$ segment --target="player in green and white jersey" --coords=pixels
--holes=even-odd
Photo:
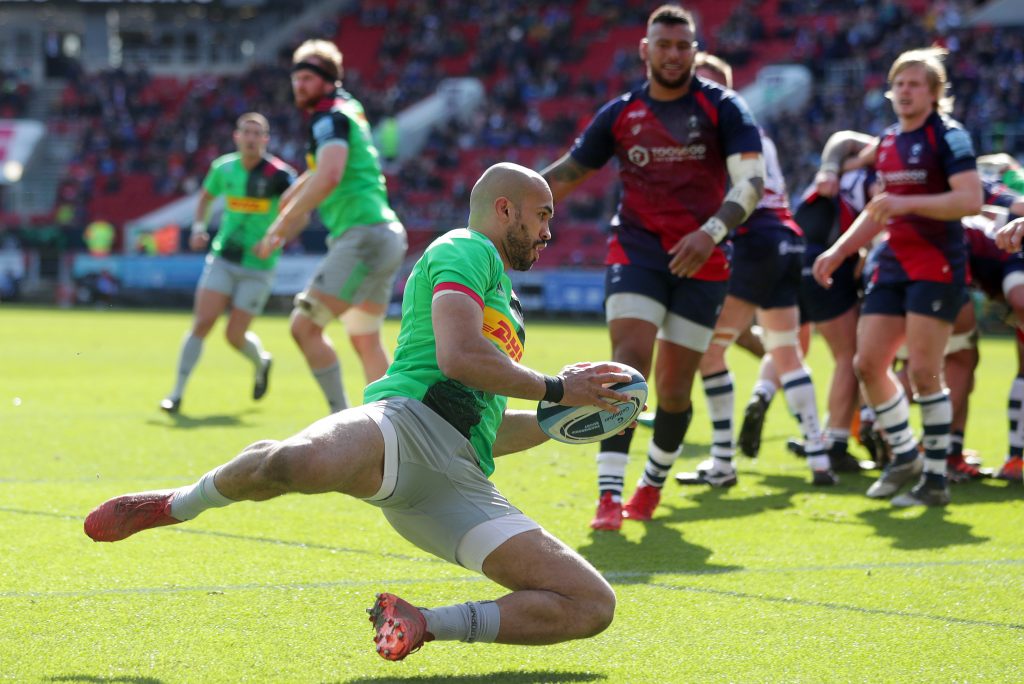
[[[267,391],[272,356],[264,350],[259,337],[249,329],[252,319],[262,311],[270,294],[274,268],[280,252],[279,248],[261,258],[253,250],[263,237],[277,212],[280,198],[295,180],[297,172],[281,160],[266,152],[269,141],[269,122],[260,114],[250,112],[239,117],[232,137],[239,151],[218,157],[212,164],[204,181],[189,241],[190,248],[196,251],[204,250],[210,242],[207,226],[210,207],[215,197],[225,197],[225,208],[195,294],[193,326],[185,338],[179,356],[175,386],[167,397],[161,401],[160,408],[170,413],[178,413],[186,383],[200,356],[205,338],[221,314],[231,305],[226,332],[227,341],[253,364],[255,377],[252,397],[258,401]]]
[[[290,329],[333,412],[348,407],[337,354],[324,328],[339,316],[361,361],[367,383],[384,375],[389,361],[380,339],[380,330],[407,247],[406,232],[388,203],[384,177],[362,105],[341,87],[342,55],[332,42],[309,39],[293,54],[292,87],[296,105],[310,114],[306,172],[300,178],[262,244],[262,253],[268,253],[301,231],[303,217],[316,207],[329,233],[328,252],[304,291],[296,296]]]
[[[290,439],[253,442],[235,458],[186,487],[118,496],[100,505],[85,518],[85,533],[97,541],[118,541],[144,529],[191,520],[204,511],[243,500],[263,501],[286,493],[345,493],[379,507],[395,530],[422,549],[485,576],[510,590],[502,597],[423,610],[390,593],[380,593],[370,612],[378,654],[398,661],[432,639],[538,645],[594,636],[611,624],[615,605],[614,591],[591,564],[512,505],[488,479],[495,456],[528,449],[546,440],[533,410],[506,410],[507,397],[610,408],[609,402],[627,397],[604,386],[630,377],[613,364],[568,365],[556,376],[546,376],[521,364],[524,339],[522,318],[505,269],[529,270],[550,238],[553,201],[549,186],[538,173],[514,164],[498,164],[485,171],[471,192],[469,227],[449,232],[427,248],[406,285],[398,347],[387,376],[367,388],[368,403],[326,416]],[[386,578],[387,568],[378,564],[371,574]]]

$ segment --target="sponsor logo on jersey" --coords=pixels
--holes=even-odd
[[[701,161],[705,159],[707,152],[707,145],[698,143],[682,146],[660,146],[649,148],[638,145],[631,147],[627,152],[627,158],[635,165],[641,167],[645,166],[652,161],[656,163],[670,163],[690,161]]]
[[[636,109],[631,111],[626,114],[626,118],[627,120],[635,118],[642,118],[646,115],[646,111],[642,109]]]
[[[886,187],[894,185],[918,185],[926,183],[928,174],[927,170],[923,169],[904,169],[906,170],[888,171],[883,171],[878,174]]]
[[[805,244],[799,243],[780,242],[778,245],[778,251],[781,256],[784,256],[790,254],[803,254],[805,251]]]
[[[260,214],[270,212],[271,200],[263,198],[239,197],[230,196],[226,198],[226,208],[231,211],[238,213],[255,214]]]
[[[522,358],[524,350],[511,320],[501,312],[490,307],[484,307],[484,319],[482,330],[485,337],[495,344],[513,360],[518,362]]]

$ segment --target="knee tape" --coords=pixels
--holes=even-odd
[[[783,331],[764,329],[763,342],[766,351],[771,351],[777,348],[788,346],[799,347],[799,329],[794,329]]]
[[[667,310],[664,305],[649,297],[634,293],[623,292],[613,294],[607,297],[605,304],[607,322],[625,318],[634,318],[646,321],[661,327],[665,320]]]
[[[960,351],[969,350],[976,348],[978,336],[976,328],[968,331],[951,335],[946,345],[945,354],[948,355],[956,353]]]
[[[384,312],[377,314],[367,312],[357,307],[351,307],[341,315],[340,320],[349,335],[364,335],[377,332],[381,329],[385,316]]]
[[[710,344],[727,348],[734,343],[739,336],[740,332],[737,328],[716,327],[713,332]]]
[[[309,292],[304,291],[297,294],[293,300],[294,312],[305,317],[323,329],[335,318],[330,309]]]

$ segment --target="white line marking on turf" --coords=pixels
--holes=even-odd
[[[382,585],[416,585],[446,583],[476,583],[486,581],[481,575],[468,577],[395,579],[381,580],[348,580],[287,584],[266,584],[254,583],[235,585],[211,585],[167,587],[148,587],[117,589],[100,589],[81,591],[41,592],[0,592],[0,598],[29,599],[196,593],[218,594],[233,591],[298,591],[314,589],[351,588],[362,586],[378,588]],[[641,585],[657,589],[705,594],[728,598],[751,600],[775,604],[780,604],[889,617],[918,619],[957,625],[1004,628],[1024,631],[1024,624],[962,618],[909,611],[883,609],[786,597],[779,597],[728,590],[650,582]]]
[[[747,599],[765,602],[840,611],[895,617],[920,619],[960,625],[998,627],[1024,631],[1024,624],[999,622],[995,621],[969,619],[915,612],[865,607],[831,602],[822,602],[790,597],[779,597],[735,591],[687,586],[677,586],[658,583],[649,583],[648,586],[674,591],[681,591],[713,595],[731,598]]]

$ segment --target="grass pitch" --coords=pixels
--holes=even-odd
[[[588,526],[596,498],[595,448],[550,444],[499,460],[495,481],[512,502],[590,559],[611,580],[620,601],[613,626],[596,638],[546,647],[431,643],[402,663],[384,662],[373,651],[365,609],[376,591],[392,590],[424,606],[498,597],[504,591],[489,581],[426,555],[392,532],[376,509],[339,495],[294,496],[211,511],[189,524],[149,531],[115,544],[95,544],[82,534],[82,519],[91,508],[114,494],[188,484],[256,439],[287,437],[327,411],[281,316],[258,319],[254,327],[276,359],[269,394],[254,404],[248,363],[224,343],[222,324],[211,334],[176,419],[159,412],[157,403],[171,387],[179,344],[190,320],[186,314],[0,308],[0,680],[23,682],[508,682],[922,682],[1024,681],[1024,488],[991,481],[955,486],[953,505],[943,510],[899,510],[862,496],[872,477],[846,475],[835,489],[811,488],[804,463],[785,452],[784,442],[796,429],[780,400],[770,411],[760,460],[738,459],[740,485],[725,492],[669,485],[652,523],[625,522],[621,534],[592,532]],[[1006,450],[1006,394],[1017,365],[1012,340],[985,340],[966,442],[997,468]],[[606,359],[610,349],[602,325],[529,324],[525,363],[549,373],[572,361]],[[692,468],[706,453],[711,429],[699,395],[686,449],[675,471]],[[740,411],[757,370],[751,357],[736,349],[731,354]],[[335,327],[350,398],[362,396],[359,365]],[[821,404],[831,365],[823,342],[815,340],[810,358]],[[626,489],[639,477],[649,432],[638,429]],[[389,321],[385,336],[392,345],[398,325]]]

